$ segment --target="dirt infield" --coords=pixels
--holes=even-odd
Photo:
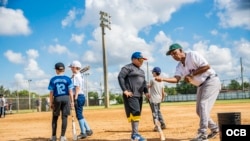
[[[33,112],[35,113],[18,114],[14,114],[8,115],[4,118],[0,118],[0,141],[47,141],[51,135],[51,112]],[[130,124],[126,121],[125,113],[123,107],[117,108],[111,107],[107,109],[103,108],[99,109],[93,109],[87,107],[84,112],[85,116],[94,132],[92,136],[83,140],[94,141],[130,141]],[[198,118],[195,112],[195,103],[187,104],[173,104],[175,105],[167,104],[163,104],[161,108],[164,117],[168,128],[163,131],[166,137],[166,141],[180,141],[189,140],[195,136],[198,125]],[[216,103],[212,111],[212,117],[217,123],[217,113],[230,112],[241,112],[241,124],[250,124],[250,109],[249,111],[250,103],[248,102],[246,103],[242,103],[220,104]],[[142,135],[146,137],[148,141],[160,141],[159,136],[157,132],[153,132],[153,125],[151,112],[148,104],[144,104],[142,112],[142,116],[139,127],[139,131]],[[67,130],[66,135],[69,141],[72,139],[71,116],[68,119],[68,126]],[[60,133],[61,119],[59,119],[59,125],[57,134],[59,137]],[[219,136],[214,139],[210,139],[210,141],[219,141]],[[77,122],[77,131],[79,134],[79,127]]]

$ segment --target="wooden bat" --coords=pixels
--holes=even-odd
[[[160,122],[156,119],[155,120],[155,125],[157,126],[160,137],[160,139],[161,141],[165,141],[165,136],[161,128],[161,126]]]
[[[72,111],[72,129],[73,141],[77,141],[77,137],[76,128],[74,117],[74,113],[73,115],[74,111],[72,109],[71,113]]]
[[[80,73],[83,73],[89,70],[90,68],[90,66],[87,66],[83,68],[80,70]]]
[[[160,140],[162,141],[166,141],[164,140],[166,139],[164,134],[161,128],[161,124],[158,119],[159,115],[155,112],[157,111],[155,105],[153,107],[154,109],[153,114],[152,112],[154,119],[155,117],[154,121],[155,125],[157,128],[160,136]],[[149,99],[148,101],[151,106],[151,103]]]

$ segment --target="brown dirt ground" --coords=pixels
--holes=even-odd
[[[16,114],[6,115],[6,118],[0,118],[0,140],[3,141],[47,141],[51,135],[51,112],[32,112],[34,113]],[[87,106],[84,112],[86,118],[95,134],[83,140],[94,141],[129,141],[130,137],[130,125],[127,121],[123,107],[121,108],[113,108],[111,105],[109,109],[105,108],[95,109]],[[166,137],[166,141],[180,141],[189,140],[195,136],[198,126],[198,118],[195,112],[195,104],[184,104],[176,105],[162,104],[161,110],[165,119],[167,125],[167,129],[163,130]],[[246,103],[215,104],[211,114],[212,117],[218,124],[217,113],[230,112],[241,112],[241,124],[250,124],[250,102]],[[142,115],[139,127],[139,132],[150,141],[160,141],[158,133],[152,131],[154,126],[152,121],[152,117],[150,109],[148,104],[144,104],[142,112]],[[68,119],[68,126],[67,130],[66,135],[69,141],[71,140],[72,136],[72,127],[71,116]],[[60,135],[60,130],[61,119],[59,119],[57,134]],[[214,139],[210,139],[210,141],[219,141],[219,136]],[[79,127],[77,122],[77,131],[79,134]]]

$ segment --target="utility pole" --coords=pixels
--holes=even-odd
[[[107,13],[102,11],[100,11],[100,18],[101,22],[100,24],[102,31],[102,39],[103,55],[103,61],[104,77],[104,86],[105,102],[105,108],[109,108],[109,100],[108,83],[108,79],[107,68],[107,64],[105,44],[104,36],[105,34],[105,27],[109,29],[110,31],[111,29],[110,24],[111,24],[110,20],[111,16]]]
[[[84,73],[85,77],[86,75],[85,80],[85,85],[86,89],[85,87],[86,99],[86,106],[88,107],[89,106],[89,102],[88,89],[88,77],[89,73]]]
[[[31,102],[30,89],[30,82],[33,80],[29,79],[28,82],[28,87],[29,99],[29,109],[31,109]]]
[[[241,74],[242,88],[243,93],[244,92],[244,88],[243,75],[243,70],[242,61],[242,57],[240,57],[241,70]]]

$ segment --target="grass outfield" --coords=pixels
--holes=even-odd
[[[250,99],[238,99],[234,100],[218,100],[217,99],[216,104],[224,104],[241,103],[250,103]],[[185,105],[195,105],[196,103],[196,101],[187,101],[183,102],[164,102],[160,105],[165,106],[165,105],[168,106]],[[96,110],[100,109],[98,110],[108,109],[103,105],[101,106],[94,106],[84,107],[84,109],[88,109],[90,110],[92,109]],[[20,110],[17,112],[18,111],[14,111],[12,112],[16,114],[20,114],[27,113],[36,112],[36,109],[31,110],[25,109],[27,110]],[[117,108],[124,108],[124,105],[122,104],[119,104],[115,105],[110,105],[109,107],[110,109]],[[143,106],[148,106],[148,103],[144,103]]]
[[[225,104],[240,103],[250,103],[250,99],[237,99],[235,100],[217,100],[215,104]],[[195,105],[196,103],[196,101],[187,101],[183,102],[164,102],[160,105],[165,106],[165,105],[168,106],[184,105]],[[85,107],[85,109],[107,109],[103,106],[88,106],[90,107]],[[109,108],[122,108],[125,106],[122,104],[119,104],[115,105],[110,105]],[[143,106],[148,106],[148,103],[144,103]]]

